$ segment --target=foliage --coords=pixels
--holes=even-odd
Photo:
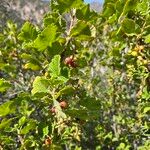
[[[149,74],[150,68],[149,55],[149,38],[150,30],[149,0],[139,1],[141,0],[131,0],[125,1],[117,0],[106,0],[104,4],[103,12],[99,14],[90,10],[89,5],[84,4],[82,0],[51,0],[51,11],[46,14],[43,19],[43,26],[37,26],[28,21],[19,30],[16,24],[8,21],[7,26],[0,35],[0,96],[1,100],[0,111],[0,148],[5,149],[74,149],[78,150],[83,149],[94,149],[98,150],[113,149],[122,150],[137,149],[141,150],[150,148],[149,133],[149,115],[150,109],[149,104],[150,80]]]

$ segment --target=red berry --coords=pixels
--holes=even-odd
[[[72,56],[69,57],[68,56],[65,60],[65,64],[70,66],[74,68],[78,66],[76,65],[74,60]]]
[[[68,56],[65,60],[65,64],[69,65],[73,62],[73,58],[69,57]]]
[[[61,108],[64,109],[68,107],[68,103],[66,101],[62,101],[59,103]]]
[[[70,66],[73,68],[76,68],[78,66],[74,63],[76,62],[72,62],[71,64],[70,62]]]
[[[55,114],[56,113],[56,109],[57,108],[53,107],[50,109],[50,112]]]

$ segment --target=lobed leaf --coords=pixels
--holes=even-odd
[[[50,82],[49,84],[49,80],[44,77],[37,76],[34,81],[33,84],[33,88],[31,92],[33,95],[37,93],[48,93],[49,91],[48,86],[49,88]]]
[[[35,40],[33,45],[35,45],[33,46],[39,50],[39,51],[43,51],[44,50],[49,46],[51,46],[53,42],[54,42],[56,38],[56,35],[57,27],[53,24],[49,25],[38,35],[38,36]]]
[[[21,32],[18,36],[18,39],[23,41],[28,42],[32,41],[36,39],[38,33],[37,32],[35,26],[31,24],[31,23],[27,21],[27,23],[26,21],[21,30]]]
[[[60,74],[61,69],[60,66],[60,55],[55,55],[52,60],[50,64],[49,63],[48,71],[49,71],[51,76],[54,77],[58,77]]]

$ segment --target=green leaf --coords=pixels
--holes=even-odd
[[[145,43],[150,43],[150,33],[149,35],[145,36]]]
[[[69,109],[71,110],[67,110],[64,112],[74,118],[78,118],[84,120],[90,119],[89,118],[89,117],[86,109]]]
[[[62,89],[57,93],[55,98],[57,99],[59,96],[65,95],[69,95],[73,94],[73,93],[75,89],[71,86],[67,86]]]
[[[149,0],[142,0],[142,1],[138,3],[136,8],[139,13],[140,11],[141,15],[144,15],[149,14]]]
[[[18,36],[18,39],[23,41],[28,42],[32,41],[36,39],[38,33],[37,32],[35,26],[31,24],[31,23],[27,21],[23,26],[21,30],[21,32]]]
[[[58,30],[57,31],[59,32],[63,32],[65,30],[66,26],[66,22],[64,18],[60,16],[61,15],[57,12],[53,13],[47,13],[44,17],[44,18],[43,22],[45,27],[51,24],[55,24],[57,26]]]
[[[6,127],[10,126],[11,122],[15,119],[14,118],[6,119],[6,118],[2,120],[0,124],[0,129],[6,128]]]
[[[63,13],[68,11],[73,8],[78,8],[83,5],[83,1],[81,0],[57,0],[58,5],[55,6],[56,9],[58,9],[60,13]]]
[[[19,126],[23,126],[25,124],[26,120],[27,120],[25,116],[24,116],[20,118],[18,122]]]
[[[97,15],[97,13],[93,11],[90,11],[90,5],[88,4],[89,5],[84,5],[81,9],[77,9],[76,14],[77,19],[82,20],[88,21],[92,20],[92,22]]]
[[[68,78],[67,78],[63,76],[58,76],[57,80],[60,82],[64,83],[68,81]]]
[[[53,85],[53,87],[64,84],[65,83],[69,80],[63,76],[59,76],[56,78],[57,77],[52,77],[50,80],[51,85]]]
[[[83,8],[77,10],[76,14],[77,18],[81,20],[89,18],[90,14],[90,5],[89,4],[84,6],[83,7]]]
[[[39,51],[43,51],[44,50],[49,46],[51,46],[53,42],[54,42],[56,38],[56,34],[57,28],[55,25],[51,24],[52,25],[48,25],[38,36],[35,40],[34,43],[34,47],[38,49]]]
[[[14,101],[8,101],[0,105],[0,117],[2,117],[15,112],[17,106],[14,105]]]
[[[29,60],[32,58],[32,55],[26,53],[22,53],[21,56],[21,58]]]
[[[100,103],[101,102],[93,98],[87,97],[85,98],[80,101],[80,105],[84,106],[85,107],[89,110],[93,111],[96,110],[100,110],[101,106]]]
[[[104,18],[105,17],[109,17],[114,14],[115,14],[115,8],[113,7],[115,7],[113,3],[108,3],[104,6],[103,13]]]
[[[36,70],[40,70],[42,68],[39,61],[36,57],[29,54],[23,53],[21,56],[21,58],[28,60],[28,61],[24,66],[25,69],[30,69],[36,71]]]
[[[36,126],[36,122],[34,120],[30,120],[27,124],[20,132],[20,134],[27,134],[27,133],[31,131],[29,130],[34,130]]]
[[[57,41],[53,43],[52,43],[51,47],[49,47],[48,46],[47,51],[50,57],[54,57],[54,56],[62,53],[64,49],[64,46],[62,45]]]
[[[120,1],[117,1],[115,4],[115,9],[117,13],[117,14],[121,14],[124,6],[124,3]]]
[[[73,37],[75,37],[80,40],[86,40],[90,38],[91,38],[91,31],[89,25],[87,25],[87,23],[83,21],[79,21],[76,25],[71,31],[70,35]]]
[[[16,68],[15,64],[13,65],[14,64],[4,63],[0,63],[0,69],[3,70],[3,71],[8,73],[9,74],[13,72],[13,74],[16,70]]]
[[[49,126],[45,126],[43,129],[43,137],[47,136],[49,132]]]
[[[7,90],[11,87],[11,84],[7,81],[4,79],[0,79],[0,92],[5,92]]]
[[[61,70],[61,75],[67,78],[71,77],[70,76],[70,69],[67,67],[63,67]]]
[[[143,113],[146,113],[150,111],[150,107],[145,107]]]
[[[38,130],[38,134],[40,137],[44,137],[45,139],[45,136],[49,135],[49,131],[51,131],[51,124],[47,124],[47,120],[45,120],[46,122],[43,121],[39,122],[37,130]]]
[[[128,35],[132,35],[130,36],[135,35],[139,33],[140,33],[141,30],[140,29],[139,25],[137,25],[134,21],[134,20],[126,18],[125,18],[122,23],[121,29]]]
[[[5,37],[1,32],[0,35],[0,44],[2,44],[4,42],[5,38]]]
[[[55,55],[52,60],[50,64],[49,63],[48,71],[49,71],[51,76],[54,77],[58,77],[60,74],[61,69],[60,66],[60,55]]]
[[[148,92],[146,87],[144,87],[143,90],[141,97],[142,95],[142,99],[149,100],[150,98],[150,96],[149,92]]]
[[[121,21],[124,16],[126,16],[127,13],[131,10],[135,9],[137,5],[137,0],[126,0],[125,5],[124,3],[124,7],[120,16],[118,20],[118,22],[122,22]]]
[[[37,76],[34,81],[33,84],[33,88],[31,92],[33,95],[37,93],[48,93],[49,91],[48,87],[50,86],[49,80],[44,77],[41,77]]]
[[[34,71],[40,70],[42,68],[37,64],[36,64],[29,62],[30,63],[26,63],[24,67],[26,69],[30,69]]]

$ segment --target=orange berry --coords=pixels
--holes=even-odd
[[[52,141],[50,137],[49,137],[45,139],[45,145],[51,145],[52,143]]]

